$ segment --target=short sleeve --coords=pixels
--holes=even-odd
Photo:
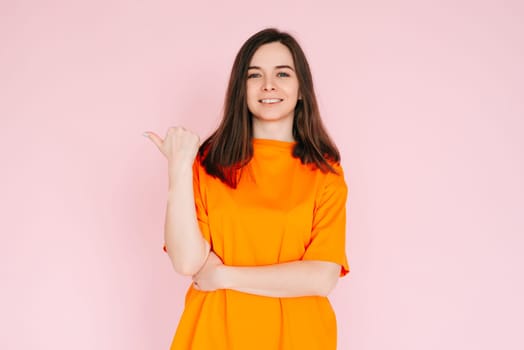
[[[201,165],[199,156],[195,161],[193,165],[193,187],[196,215],[200,230],[205,240],[212,246],[208,217],[206,201],[206,182],[205,184],[206,176],[205,169]],[[168,252],[165,243],[163,247],[164,252]]]
[[[348,193],[348,189],[344,177],[343,171],[339,164],[331,164],[338,174],[330,173],[326,174],[323,184],[319,192],[315,205],[313,220],[311,239],[302,260],[317,260],[334,262],[341,266],[340,276],[344,276],[350,271],[345,250],[346,234],[346,204]]]

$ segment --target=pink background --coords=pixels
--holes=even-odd
[[[0,6],[1,230],[0,349],[168,349],[180,314],[189,279],[176,275],[161,248],[166,194],[166,162],[151,142],[140,135],[147,129],[163,135],[170,125],[183,125],[205,136],[217,125],[230,67],[241,44],[253,33],[269,25],[295,33],[310,59],[324,120],[341,150],[350,190],[348,254],[352,272],[340,282],[331,296],[339,321],[339,349],[371,350],[386,349],[523,349],[524,295],[523,271],[524,215],[524,6],[522,1],[271,1],[257,2],[125,1],[1,1]]]

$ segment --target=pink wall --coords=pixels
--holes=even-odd
[[[115,1],[25,1],[1,1],[0,11],[1,225],[0,349],[167,349],[181,311],[188,279],[176,276],[161,249],[166,186],[166,163],[154,146],[140,135],[147,129],[163,134],[170,125],[184,125],[205,136],[216,126],[233,57],[244,40],[258,29],[273,25],[297,34],[310,60],[325,121],[342,152],[351,192],[348,250],[352,273],[340,281],[331,298],[339,318],[340,350],[522,349],[523,302],[524,184],[524,20],[522,1],[324,1],[316,3],[300,1],[231,2]]]

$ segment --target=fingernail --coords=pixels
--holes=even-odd
[[[147,132],[144,132],[142,135],[145,137],[149,138],[149,136]]]

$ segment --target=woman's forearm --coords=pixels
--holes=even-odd
[[[244,267],[228,266],[223,266],[222,276],[224,284],[224,288],[262,296],[277,297],[327,296],[335,286],[340,274],[340,266],[336,263],[321,261],[296,261],[292,262],[263,266]]]
[[[201,268],[205,261],[210,250],[209,243],[203,238],[199,228],[196,216],[193,189],[193,177],[191,165],[188,165],[177,168],[169,172],[169,185],[165,223],[165,229],[164,236],[167,252],[176,271],[185,275],[193,275]]]

